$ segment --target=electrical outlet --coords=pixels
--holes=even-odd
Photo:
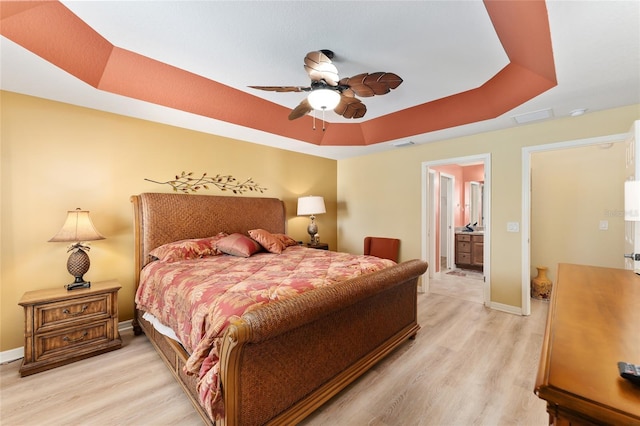
[[[507,232],[519,232],[519,223],[517,222],[508,222],[507,225]]]

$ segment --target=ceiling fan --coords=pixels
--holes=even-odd
[[[367,108],[356,96],[369,97],[376,95],[383,95],[398,87],[404,81],[398,75],[386,72],[364,73],[355,76],[340,79],[336,67],[331,60],[335,55],[331,50],[323,49],[324,50],[310,52],[305,56],[304,67],[311,79],[310,87],[294,86],[248,86],[255,89],[279,92],[311,92],[289,115],[289,121],[299,118],[314,110],[331,110],[346,118],[361,118],[366,114]]]

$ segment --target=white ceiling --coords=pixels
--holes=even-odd
[[[388,95],[362,99],[368,108],[366,120],[478,87],[509,63],[482,2],[473,1],[68,1],[62,3],[114,45],[166,63],[291,108],[295,107],[306,95],[302,93],[274,93],[249,89],[248,85],[309,85],[308,77],[303,68],[303,59],[308,50],[331,49],[337,54],[333,60],[342,78],[369,71],[395,72],[404,79],[403,84]],[[558,86],[495,119],[410,137],[417,144],[515,126],[514,115],[551,108],[555,117],[567,116],[574,109],[587,108],[589,112],[640,103],[640,1],[576,1],[547,1]],[[77,79],[2,36],[0,79],[2,89],[197,130],[324,157],[337,159],[397,148],[390,141],[368,146],[350,147],[318,146],[155,105],[98,90]],[[328,122],[347,122],[332,112],[325,115]]]

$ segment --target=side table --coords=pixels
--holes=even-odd
[[[20,371],[22,377],[43,371],[109,351],[121,348],[121,341],[118,331],[118,307],[117,294],[121,286],[116,279],[92,283],[90,288],[67,291],[64,287],[26,292],[18,304],[24,307],[25,317],[25,332],[24,358]]]
[[[308,243],[307,242],[306,247],[317,249],[325,250],[329,250],[329,245],[326,243],[318,243],[312,244]]]

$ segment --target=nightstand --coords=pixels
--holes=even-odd
[[[115,280],[91,283],[91,288],[68,291],[64,287],[26,292],[18,304],[24,307],[25,319],[25,332],[24,358],[20,371],[22,377],[43,371],[122,347],[118,331],[118,308],[117,293],[122,286]]]
[[[329,250],[329,245],[326,243],[318,243],[312,244],[308,243],[307,242],[306,247],[324,250]]]

